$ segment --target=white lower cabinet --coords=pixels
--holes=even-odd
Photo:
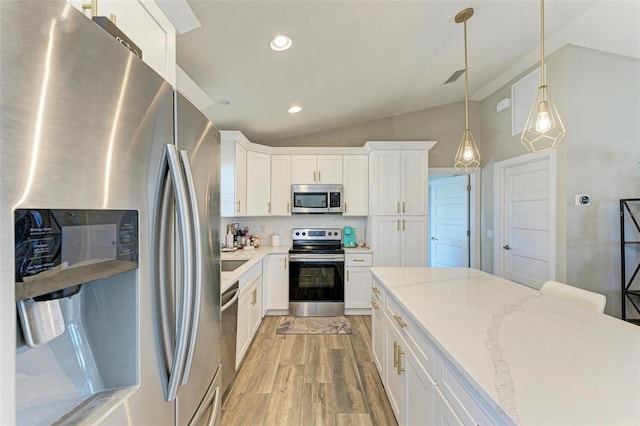
[[[355,254],[351,253],[345,253],[345,270],[344,297],[346,314],[363,314],[363,311],[352,311],[367,309],[366,313],[370,312],[371,304],[371,288],[372,278],[369,269],[372,265],[372,253]]]
[[[436,388],[435,391],[434,405],[435,417],[434,425],[439,426],[460,425],[464,425],[448,402],[442,394],[438,388]]]
[[[431,425],[434,419],[434,390],[435,384],[433,380],[415,356],[406,342],[399,334],[394,326],[387,324],[385,328],[386,335],[385,362],[385,387],[391,405],[397,420],[400,426]]]
[[[490,409],[480,396],[460,374],[443,352],[439,351],[431,340],[398,302],[390,296],[381,284],[374,279],[372,283],[371,303],[373,308],[372,323],[372,343],[373,357],[399,426],[432,425],[487,425],[499,423],[499,416]]]
[[[386,346],[385,341],[385,322],[382,302],[375,294],[371,294],[371,305],[373,309],[372,314],[372,344],[373,358],[381,378],[384,378],[384,351]]]
[[[266,310],[270,313],[280,314],[285,313],[277,311],[284,311],[288,312],[289,304],[289,281],[288,254],[272,254],[267,257],[264,262],[265,266],[265,277],[264,288],[266,299]]]
[[[262,317],[262,287],[263,283],[262,268],[262,264],[258,263],[240,278],[240,295],[238,301],[238,317],[236,347],[236,368],[240,365],[251,343],[256,332],[260,325]]]

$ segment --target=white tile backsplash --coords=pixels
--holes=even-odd
[[[280,246],[292,245],[292,228],[317,227],[329,227],[342,228],[345,226],[351,226],[355,228],[356,232],[356,241],[366,241],[366,217],[356,217],[326,214],[328,215],[295,215],[284,217],[239,217],[233,218],[223,217],[221,220],[221,242],[224,242],[224,236],[228,224],[235,223],[239,223],[241,228],[248,227],[251,234],[259,234],[262,245],[271,245],[271,236],[277,233],[280,237]]]

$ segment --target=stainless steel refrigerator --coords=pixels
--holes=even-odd
[[[162,424],[215,423],[220,400],[219,223],[219,134],[213,125],[158,75],[105,31],[64,1],[0,1],[1,72],[0,117],[0,424],[98,423],[107,424]]]

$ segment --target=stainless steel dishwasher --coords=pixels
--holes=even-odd
[[[236,357],[237,324],[238,304],[239,281],[235,281],[221,296],[221,314],[222,336],[222,394],[224,396],[235,377]]]

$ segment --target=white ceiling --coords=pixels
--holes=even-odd
[[[263,143],[464,100],[464,78],[445,86],[444,82],[454,71],[464,68],[463,25],[454,23],[454,16],[465,7],[474,7],[475,13],[467,24],[470,98],[479,101],[540,60],[540,4],[537,0],[362,1],[303,0],[289,1],[227,1],[187,0],[202,27],[178,36],[177,63],[214,102],[203,111],[219,128],[241,130],[251,141]],[[545,46],[547,55],[568,43],[640,58],[640,0],[561,1],[547,0],[545,4]],[[274,52],[268,48],[270,39],[281,32],[293,37],[293,47],[286,52]],[[286,111],[293,104],[302,105],[302,112],[292,115]],[[218,103],[221,98],[230,102],[225,106]]]

